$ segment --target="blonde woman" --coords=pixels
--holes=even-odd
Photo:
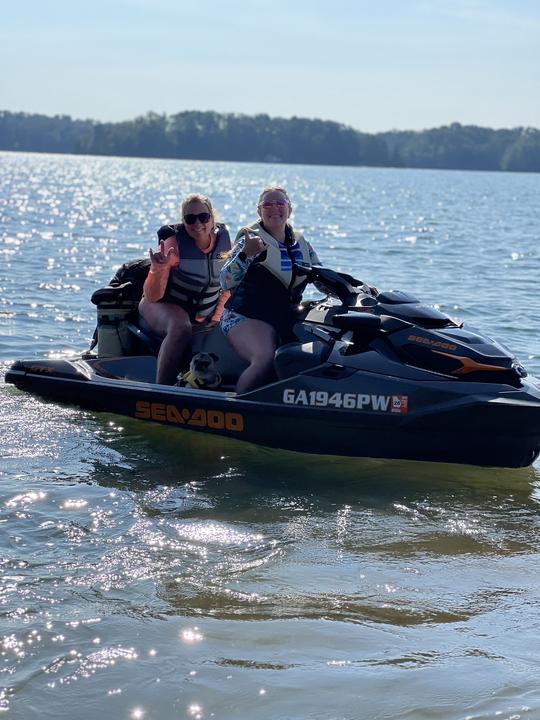
[[[183,354],[191,340],[193,323],[200,322],[218,323],[228,294],[224,294],[220,289],[219,274],[231,247],[229,234],[225,225],[217,222],[214,209],[208,197],[200,194],[191,194],[183,200],[181,208],[182,219],[180,223],[162,227],[158,232],[159,248],[155,251],[150,250],[151,265],[144,287],[144,294],[139,306],[140,314],[153,330],[163,338],[158,356],[156,382],[162,384],[173,384],[179,372]]]

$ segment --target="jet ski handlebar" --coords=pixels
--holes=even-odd
[[[338,272],[329,268],[321,267],[313,267],[309,269],[303,268],[298,268],[299,274],[305,275],[310,283],[313,283],[321,292],[338,298],[344,306],[351,307],[355,307],[358,294],[377,295],[376,291],[362,281],[355,278],[345,273]]]

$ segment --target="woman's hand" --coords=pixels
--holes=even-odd
[[[178,264],[179,258],[177,249],[173,246],[169,247],[167,251],[165,251],[165,244],[164,240],[161,240],[159,246],[159,250],[155,252],[149,249],[150,259],[153,267],[160,266],[160,267],[167,266],[173,267]]]
[[[254,257],[258,255],[263,252],[266,246],[263,240],[257,235],[249,233],[248,229],[244,229],[244,245],[243,250],[247,257]]]

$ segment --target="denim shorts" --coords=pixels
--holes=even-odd
[[[222,316],[220,322],[220,326],[222,331],[224,335],[227,335],[230,331],[233,328],[245,321],[249,319],[245,316],[229,309],[225,308]]]

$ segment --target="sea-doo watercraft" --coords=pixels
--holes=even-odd
[[[138,321],[116,322],[113,311],[129,296],[129,284],[98,291],[98,317],[101,308],[103,337],[96,350],[73,359],[37,359],[16,361],[8,371],[5,380],[25,390],[93,410],[110,412],[180,428],[223,435],[273,447],[312,453],[368,457],[397,458],[519,468],[531,464],[540,452],[540,380],[529,377],[520,363],[504,346],[401,291],[375,293],[350,276],[322,268],[310,270],[310,280],[329,289],[330,294],[322,300],[305,303],[294,328],[295,340],[279,347],[275,355],[275,378],[269,384],[239,396],[231,391],[242,367],[219,328],[197,332],[192,350],[216,353],[223,385],[212,390],[154,384],[156,344]],[[120,340],[120,347],[107,348],[107,331]],[[123,347],[135,339],[140,349]]]

